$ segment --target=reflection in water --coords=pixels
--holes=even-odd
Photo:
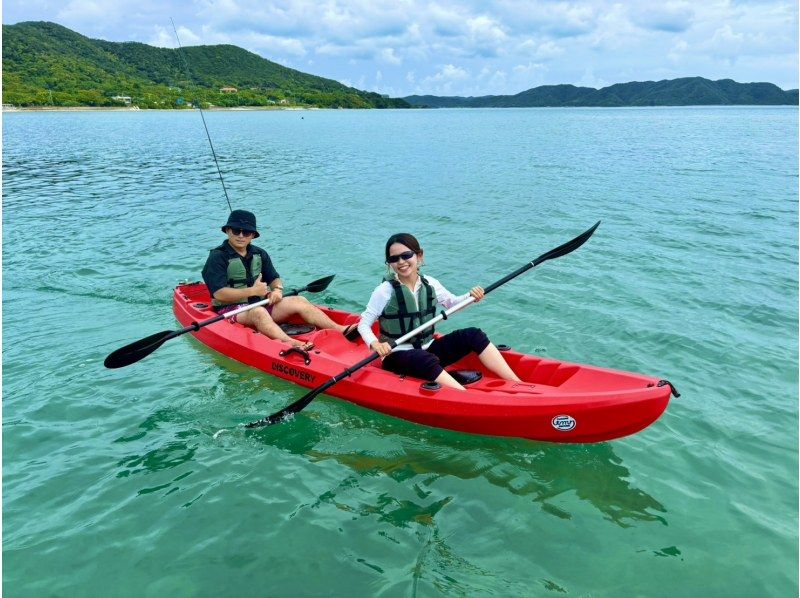
[[[392,449],[385,455],[363,452],[324,450],[318,448],[332,435],[332,428],[307,416],[298,416],[290,423],[251,435],[265,442],[296,454],[304,454],[314,461],[334,460],[352,469],[361,477],[385,475],[399,482],[417,480],[414,488],[421,500],[429,494],[423,488],[446,476],[468,479],[481,478],[518,496],[529,496],[551,515],[566,519],[572,515],[548,501],[569,492],[594,506],[608,520],[621,527],[629,527],[635,522],[659,522],[666,525],[664,506],[646,492],[632,486],[628,480],[630,473],[608,443],[589,445],[560,445],[459,434],[423,427],[362,411],[354,418],[356,407],[339,404],[336,415],[345,417],[344,427],[373,433],[391,440]],[[386,505],[375,504],[375,512],[384,513]]]
[[[459,555],[459,550],[450,544],[448,533],[442,531],[440,513],[456,497],[433,493],[436,480],[452,477],[464,480],[482,479],[517,496],[530,497],[545,513],[568,520],[574,515],[552,501],[560,495],[573,495],[597,509],[605,519],[623,528],[642,522],[657,522],[666,526],[665,507],[654,498],[629,482],[630,473],[609,444],[589,445],[558,445],[467,435],[418,426],[369,412],[344,403],[325,401],[322,414],[312,413],[301,414],[286,424],[247,434],[254,440],[308,458],[314,462],[335,461],[353,471],[311,503],[298,505],[289,517],[308,516],[307,510],[329,505],[356,518],[367,517],[389,524],[399,532],[396,539],[387,527],[380,534],[392,543],[403,543],[402,529],[416,538],[417,553],[413,569],[413,596],[420,581],[431,584],[438,592],[468,596],[471,586],[468,579],[490,581],[499,592],[511,595],[530,592],[530,588],[500,578],[493,572]],[[402,484],[414,494],[398,497],[389,492],[374,492],[380,484],[369,481],[382,475]],[[568,591],[552,579],[540,578],[537,582],[548,592],[562,593]],[[352,490],[367,486],[373,490],[353,494]],[[453,576],[456,571],[465,577],[458,580]],[[363,562],[364,566],[377,567],[374,563]],[[357,449],[369,445],[370,451]]]

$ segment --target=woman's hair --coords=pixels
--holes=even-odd
[[[417,239],[412,235],[408,233],[397,233],[390,236],[386,243],[385,250],[385,259],[388,260],[389,256],[389,252],[391,245],[398,243],[404,245],[417,254],[423,251],[422,250]]]

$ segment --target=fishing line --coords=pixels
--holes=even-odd
[[[196,105],[200,113],[201,117],[212,153],[214,160],[228,205],[231,211],[233,211],[218,161],[205,119],[199,101],[196,101]],[[192,80],[187,59],[183,50],[173,19],[170,18],[178,45],[180,55],[183,61],[186,71],[188,81],[190,84]]]

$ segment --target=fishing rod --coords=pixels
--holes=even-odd
[[[200,106],[200,101],[195,101],[196,105],[200,113],[201,117],[219,176],[223,189],[226,200],[231,211],[233,210],[227,191],[217,157],[202,110]],[[190,84],[192,80],[187,59],[183,50],[173,18],[170,18],[178,45],[179,53],[183,61],[186,71],[188,81]]]

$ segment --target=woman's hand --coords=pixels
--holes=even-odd
[[[469,293],[475,300],[476,303],[480,301],[484,298],[485,294],[483,288],[479,286],[476,286],[471,289]]]
[[[392,349],[389,343],[377,341],[374,341],[370,346],[371,349],[377,353],[382,359],[391,353]]]

